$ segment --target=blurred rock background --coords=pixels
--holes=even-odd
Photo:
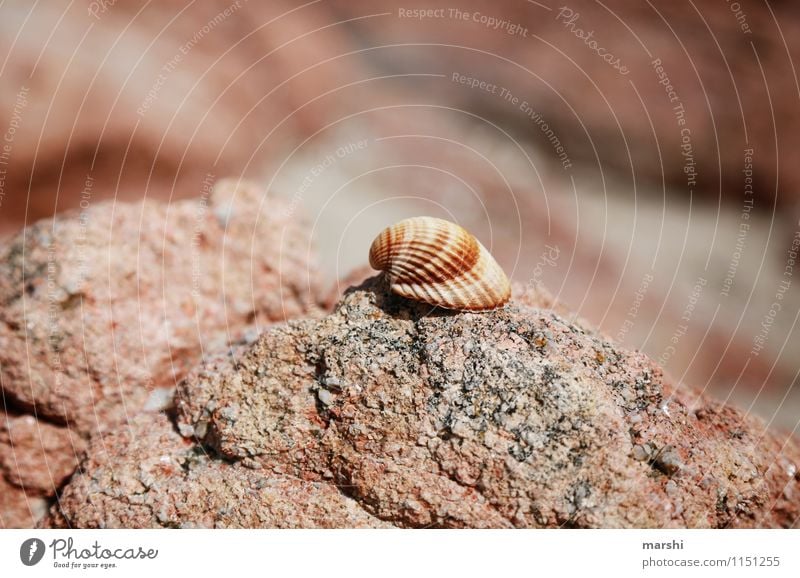
[[[335,0],[311,2],[223,0],[197,3],[108,0],[35,3],[7,0],[0,8],[0,230],[5,236],[54,213],[108,199],[174,199],[198,196],[208,175],[253,177],[313,222],[313,239],[331,283],[365,264],[368,243],[381,228],[403,216],[425,213],[457,220],[476,233],[518,283],[546,287],[561,303],[628,347],[642,349],[674,375],[790,430],[797,426],[800,289],[795,258],[800,236],[797,151],[800,93],[796,69],[800,12],[791,2],[710,1],[665,3],[575,0],[566,4],[530,1],[437,3]]]

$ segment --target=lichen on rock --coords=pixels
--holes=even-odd
[[[244,181],[222,180],[198,199],[167,205],[149,200],[134,204],[105,202],[29,226],[0,251],[0,359],[3,389],[11,405],[36,412],[38,416],[88,433],[121,423],[141,409],[155,388],[172,387],[199,361],[203,350],[213,350],[241,337],[248,328],[314,313],[319,285],[308,258],[308,231],[288,210],[288,204],[269,197],[260,187]]]
[[[0,527],[30,527],[35,525],[76,467],[91,435],[125,426],[140,412],[155,414],[171,407],[176,383],[205,355],[254,338],[263,327],[293,317],[312,318],[321,314],[319,281],[310,254],[308,229],[287,203],[275,199],[255,183],[226,179],[207,186],[199,199],[168,204],[157,202],[123,203],[103,202],[30,225],[0,250],[0,384],[3,402],[0,411]]]
[[[223,352],[190,374],[177,389],[176,424],[185,441],[170,433],[173,443],[202,454],[207,468],[225,468],[225,481],[212,475],[205,489],[218,499],[234,484],[296,480],[313,485],[305,497],[327,511],[341,511],[343,503],[358,510],[358,521],[338,517],[335,525],[381,524],[404,527],[788,527],[797,525],[800,485],[797,473],[800,451],[796,439],[785,439],[739,411],[716,404],[690,390],[672,385],[645,355],[621,350],[603,337],[546,309],[514,301],[504,309],[478,314],[443,311],[394,297],[379,276],[346,293],[332,314],[320,319],[292,321],[268,328],[254,344]],[[51,520],[84,525],[164,525],[153,509],[126,515],[127,497],[90,485],[105,470],[124,474],[114,483],[139,487],[141,475],[134,467],[147,455],[158,455],[160,444],[129,449],[130,442],[120,441],[101,463],[91,455],[65,491]],[[250,503],[242,502],[237,516],[209,510],[206,497],[184,512],[170,510],[169,524],[240,525],[283,525],[276,519],[249,516]],[[194,493],[195,478],[155,473],[144,500],[152,505],[174,494]],[[319,520],[298,515],[290,523],[302,527],[319,525]],[[290,512],[292,496],[275,496]],[[87,506],[98,512],[87,519]]]

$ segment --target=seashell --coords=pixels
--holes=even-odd
[[[492,256],[474,236],[455,223],[432,217],[415,217],[398,222],[381,232],[372,243],[369,254],[370,266],[387,274],[392,292],[405,297],[448,309],[477,311],[493,309],[504,305],[510,298],[511,290],[508,278]]]

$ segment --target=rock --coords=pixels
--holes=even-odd
[[[227,495],[252,487],[254,477],[281,485],[287,478],[314,485],[312,502],[326,505],[344,489],[354,505],[388,525],[408,527],[796,527],[800,508],[799,447],[797,441],[766,430],[761,422],[666,380],[657,366],[642,354],[620,350],[597,334],[554,313],[516,300],[502,310],[481,314],[446,312],[393,297],[379,277],[347,292],[332,314],[319,320],[300,320],[270,327],[253,346],[234,349],[192,372],[177,389],[176,408],[178,430],[190,439],[181,441],[165,424],[156,428],[146,416],[135,423],[156,437],[115,432],[94,450],[62,494],[61,509],[46,522],[55,525],[280,525],[278,518],[261,517],[261,501],[230,502]],[[227,486],[207,485],[200,495],[191,469],[171,465],[199,452],[202,472],[226,471]],[[283,525],[316,526],[304,503],[281,510]],[[198,497],[213,505],[202,515],[175,505]],[[131,495],[147,505],[132,515]],[[164,473],[155,472],[161,456],[170,458]],[[353,519],[339,518],[332,525],[350,525]]]
[[[316,3],[299,10],[288,0],[232,6],[229,0],[194,3],[117,3],[98,14],[87,14],[86,5],[63,0],[33,5],[27,0],[4,0],[0,22],[0,50],[4,55],[0,132],[15,141],[0,178],[0,236],[48,214],[102,199],[183,198],[194,194],[210,169],[220,174],[258,174],[297,201],[320,203],[318,232],[333,254],[344,230],[325,224],[349,222],[345,230],[357,230],[358,214],[372,222],[377,207],[405,216],[444,209],[476,235],[496,234],[492,254],[521,281],[527,282],[543,244],[558,246],[564,259],[541,279],[561,298],[614,336],[620,331],[643,275],[658,271],[634,326],[625,330],[625,343],[660,357],[681,321],[687,296],[675,290],[710,272],[709,285],[721,284],[737,250],[740,213],[750,205],[744,190],[745,151],[753,148],[754,215],[733,291],[719,310],[710,290],[699,303],[694,321],[717,319],[710,331],[689,332],[665,369],[728,396],[727,385],[737,381],[736,394],[766,417],[794,427],[795,398],[781,403],[795,372],[800,340],[791,339],[791,315],[778,316],[765,349],[751,358],[754,335],[740,331],[769,312],[786,265],[786,247],[797,227],[800,174],[792,157],[798,143],[796,44],[800,21],[791,3],[756,4],[713,2],[687,10],[683,5],[575,0],[567,7],[580,16],[571,25],[557,17],[562,6],[554,2],[508,2],[487,7],[484,0],[461,0],[460,10],[524,28],[524,35],[467,18],[400,18],[399,10],[430,7],[421,0],[410,0],[401,7],[372,0]],[[662,243],[655,230],[681,235],[687,225],[687,246],[709,248],[708,259],[681,259],[682,243]],[[682,127],[652,61],[659,57],[687,115]],[[631,69],[624,76],[575,35],[583,30]],[[337,157],[336,151],[363,138],[369,152]],[[186,41],[212,21],[216,28],[184,54]],[[687,174],[695,165],[698,174],[689,220]],[[460,74],[497,86],[493,92],[456,81]],[[690,129],[693,166],[683,154],[683,127]],[[337,160],[322,178],[315,166],[331,154]],[[576,171],[563,167],[556,142],[562,145]],[[601,217],[585,211],[589,199],[604,209]],[[430,107],[404,106],[423,94]],[[392,138],[399,134],[426,135],[419,138]]]
[[[86,446],[87,436],[125,423],[139,412],[157,413],[171,409],[176,383],[206,354],[210,356],[239,340],[248,341],[266,325],[292,317],[316,316],[321,293],[313,266],[309,261],[309,238],[304,226],[285,203],[268,197],[256,184],[223,179],[212,188],[210,180],[199,199],[172,203],[104,203],[31,226],[0,251],[0,378],[5,405],[0,408],[0,481],[5,489],[0,511],[4,527],[31,526],[47,510],[48,502],[72,474]]]
[[[10,484],[18,487],[31,497],[55,495],[56,491],[73,472],[86,445],[84,439],[69,429],[38,420],[31,415],[9,415],[0,411],[0,476]]]
[[[7,482],[4,478],[0,475],[0,529],[25,528],[32,528],[48,511],[48,502],[45,498],[27,495],[24,490]]]
[[[247,328],[314,313],[317,285],[308,257],[308,234],[282,202],[272,199],[254,184],[223,179],[212,188],[209,181],[200,199],[164,205],[147,201],[135,204],[103,203],[31,227],[11,241],[0,255],[0,363],[3,373],[3,388],[12,403],[56,422],[70,424],[85,433],[119,423],[146,406],[165,402],[150,398],[153,389],[172,387],[200,358],[203,350],[214,350],[242,337]]]
[[[50,499],[74,471],[86,446],[85,440],[67,428],[41,421],[30,415],[9,414],[0,409],[0,528],[33,527],[47,512]]]
[[[143,414],[133,419],[130,426],[105,435],[94,442],[82,470],[91,474],[80,474],[65,490],[59,502],[64,514],[55,506],[48,524],[55,527],[114,528],[170,527],[175,528],[273,527],[364,527],[375,528],[387,525],[364,511],[359,505],[331,484],[303,480],[249,468],[239,462],[231,464],[213,457],[177,434],[165,416]]]

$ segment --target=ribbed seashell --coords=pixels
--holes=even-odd
[[[493,309],[504,305],[510,298],[511,290],[508,278],[492,256],[474,236],[455,223],[432,217],[415,217],[398,222],[381,232],[372,243],[369,255],[370,265],[375,269],[386,272],[392,292],[405,297],[449,309],[478,311]]]

